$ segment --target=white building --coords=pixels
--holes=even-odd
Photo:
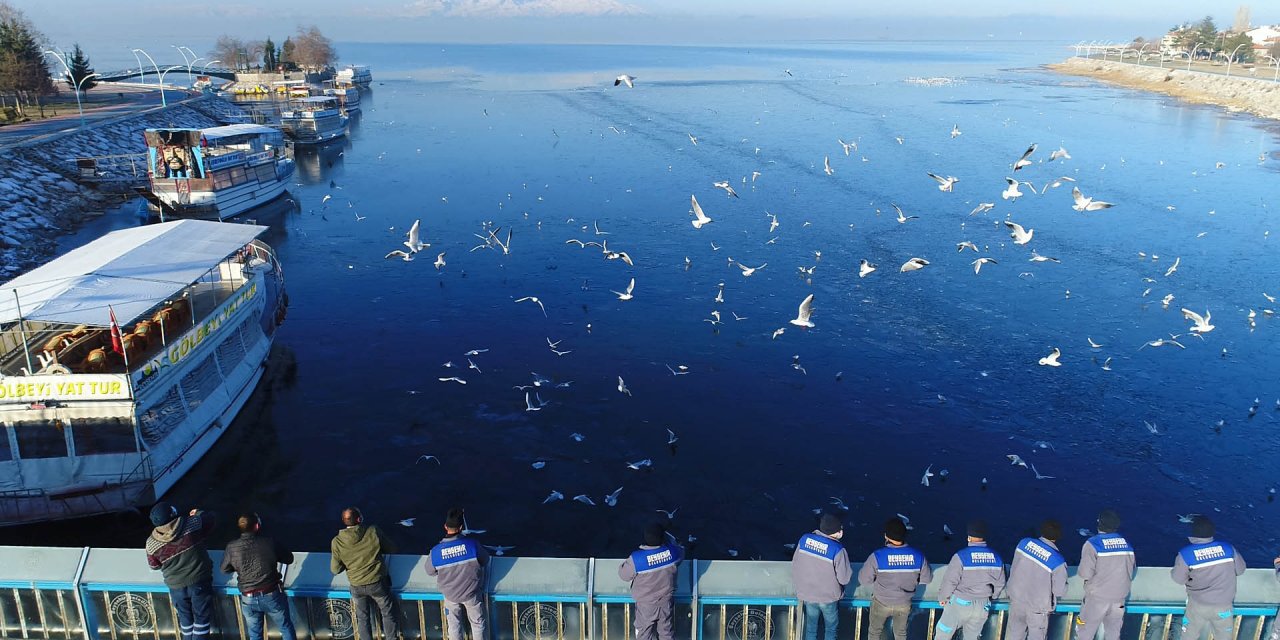
[[[1263,26],[1245,32],[1252,40],[1255,48],[1261,47],[1264,48],[1280,40],[1280,29],[1275,26]]]

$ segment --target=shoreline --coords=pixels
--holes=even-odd
[[[1045,68],[1061,74],[1091,78],[1112,85],[1164,94],[1190,103],[1213,105],[1235,112],[1242,112],[1270,120],[1280,120],[1280,83],[1246,76],[1225,76],[1181,69],[1138,66],[1134,64],[1072,57],[1062,62],[1047,64]]]

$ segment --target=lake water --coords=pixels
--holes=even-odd
[[[1221,534],[1259,565],[1274,552],[1280,505],[1274,503],[1280,322],[1262,313],[1280,293],[1272,208],[1279,195],[1274,124],[1051,73],[1038,67],[1071,53],[1055,44],[854,43],[770,48],[561,46],[346,45],[343,60],[372,65],[376,80],[348,142],[299,158],[294,210],[263,218],[285,267],[292,307],[277,342],[296,359],[296,372],[241,433],[228,438],[170,496],[182,505],[256,510],[291,547],[325,550],[344,505],[359,505],[412,552],[427,551],[449,506],[462,505],[487,544],[515,545],[515,555],[618,556],[632,548],[657,509],[676,510],[675,529],[696,536],[694,556],[779,559],[835,497],[848,505],[846,544],[858,559],[881,543],[880,526],[896,512],[911,517],[912,540],[939,563],[963,541],[942,536],[978,515],[991,522],[993,544],[1006,552],[1043,517],[1058,517],[1068,532],[1061,546],[1073,563],[1099,508],[1119,509],[1142,564],[1167,565],[1187,533],[1175,514],[1211,513]],[[130,515],[43,527],[41,534],[75,544],[141,544],[147,523]],[[1062,175],[1115,209],[1073,212],[1070,184],[1005,202],[1006,175],[1041,186]],[[430,245],[414,262],[383,259],[417,218]],[[509,254],[477,247],[485,223],[513,233]],[[1201,338],[1190,335],[1180,307],[1212,312],[1215,329]],[[565,242],[600,241],[631,256],[634,267]],[[130,206],[97,222],[76,240],[134,221]],[[553,382],[532,389],[547,405],[526,412],[525,390],[535,372]],[[814,329],[787,324],[812,293]],[[1028,246],[1012,244],[1005,219],[1035,230]],[[690,194],[715,222],[699,230],[690,225]],[[926,172],[960,177],[952,193],[940,192]],[[1033,165],[1013,174],[1009,166],[1034,142]],[[911,256],[931,262],[919,272],[898,272]],[[1037,365],[1055,347],[1061,349],[1061,368]],[[637,77],[635,89],[611,86],[623,71]],[[1183,346],[1141,347],[1173,333]],[[996,259],[976,276],[970,263],[980,255]],[[764,268],[746,278],[729,259]],[[899,224],[890,203],[919,218]],[[1008,461],[1014,453],[1049,479]],[[860,258],[880,268],[859,279]],[[979,202],[995,202],[995,210],[970,216]],[[632,278],[634,300],[616,297]],[[739,199],[712,186],[729,180]],[[1047,161],[1060,145],[1072,159]],[[1032,251],[1062,261],[1031,263]],[[847,157],[837,139],[859,144]],[[982,251],[956,252],[966,239]],[[615,508],[603,499],[622,486]],[[543,505],[554,489],[567,499]]]

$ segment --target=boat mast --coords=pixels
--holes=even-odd
[[[19,319],[19,328],[23,343],[28,375],[34,375],[35,371],[32,364],[27,334],[25,326],[25,321],[21,310],[19,297],[16,287],[13,291],[15,299],[15,303]]]

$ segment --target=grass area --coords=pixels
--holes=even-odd
[[[20,114],[11,104],[0,110],[0,126],[39,121],[65,115],[79,113],[78,106],[73,95],[60,95],[43,101],[42,106],[24,105],[24,113]],[[130,101],[125,94],[106,91],[95,92],[90,90],[83,97],[83,108],[87,111],[100,107],[123,104]]]

